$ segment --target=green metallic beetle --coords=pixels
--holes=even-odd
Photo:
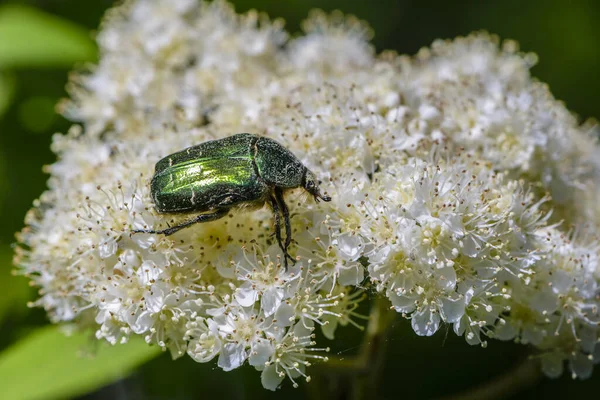
[[[288,259],[294,261],[287,251],[292,239],[289,210],[284,200],[284,190],[301,187],[314,196],[317,202],[321,199],[328,202],[332,198],[321,194],[318,179],[291,152],[274,140],[249,133],[240,133],[221,139],[209,141],[172,154],[157,162],[151,184],[151,195],[154,201],[156,210],[160,213],[201,213],[195,217],[179,225],[162,230],[134,230],[133,233],[150,233],[170,235],[193,224],[221,219],[235,206],[262,206],[269,201],[275,216],[275,233],[279,246],[283,252],[286,268]],[[281,238],[281,217],[283,217],[286,233],[285,243]]]

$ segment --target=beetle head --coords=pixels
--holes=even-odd
[[[327,202],[331,201],[331,197],[327,196],[321,194],[319,185],[321,182],[317,180],[315,175],[311,171],[307,170],[306,171],[303,182],[303,186],[305,190],[314,196],[316,202],[319,202],[319,198],[320,199]]]

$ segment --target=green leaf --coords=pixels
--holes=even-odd
[[[133,340],[129,343],[111,346],[101,341],[98,346],[94,346],[92,357],[80,354],[90,352],[92,344],[96,344],[96,339],[84,334],[76,334],[67,337],[57,326],[47,326],[36,331],[0,354],[1,397],[10,400],[56,399],[77,396],[103,386],[128,375],[134,368],[161,353],[159,348],[149,346],[141,340]]]
[[[74,62],[95,60],[96,49],[89,33],[83,28],[71,22],[38,10],[34,8],[18,5],[5,5],[0,8],[0,68],[13,67],[70,67]]]
[[[27,302],[30,292],[26,278],[19,276],[12,276],[10,271],[14,268],[12,262],[13,250],[8,246],[4,245],[0,247],[0,322],[3,318],[13,307],[13,310],[22,312],[27,310]],[[0,175],[0,187],[2,187],[2,178]]]

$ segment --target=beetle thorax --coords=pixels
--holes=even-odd
[[[268,138],[260,137],[255,145],[254,160],[258,170],[259,175],[267,184],[282,188],[296,188],[302,185],[303,178],[306,172],[306,167],[288,150],[280,144]]]

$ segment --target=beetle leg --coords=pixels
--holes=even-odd
[[[186,221],[179,225],[174,226],[163,230],[132,230],[131,233],[140,233],[163,234],[168,236],[180,230],[195,224],[198,223],[213,221],[224,217],[227,213],[229,209],[223,208],[221,209],[217,209],[215,212],[207,214],[201,214],[190,220]]]
[[[295,259],[288,253],[288,249],[292,239],[291,224],[289,212],[287,205],[284,200],[283,194],[283,190],[280,188],[275,188],[275,197],[284,218],[286,233],[286,239],[283,249],[286,260],[289,258],[292,262],[292,264],[295,264]]]
[[[287,271],[287,263],[286,250],[283,244],[281,234],[281,217],[279,205],[276,197],[271,196],[271,204],[273,209],[275,220],[275,232],[274,232],[280,248],[284,254],[284,265]]]

